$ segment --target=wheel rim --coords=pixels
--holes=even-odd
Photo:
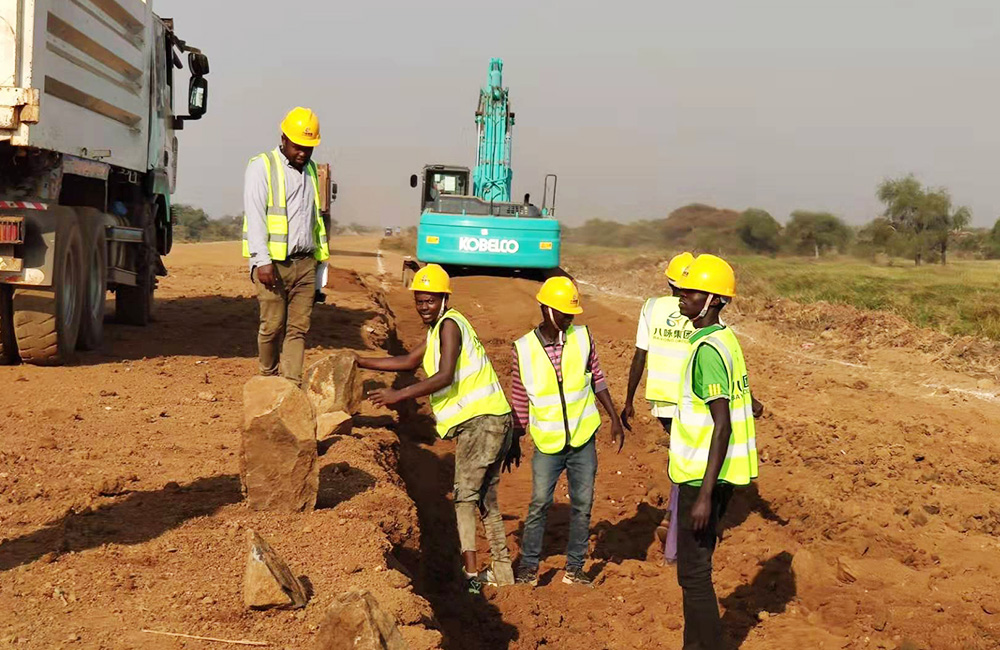
[[[103,319],[102,293],[104,290],[103,278],[101,277],[100,258],[100,251],[95,248],[91,257],[91,261],[87,276],[87,293],[88,305],[91,311],[87,314],[91,321],[96,323]]]
[[[60,309],[62,320],[65,326],[71,326],[75,321],[77,308],[78,279],[76,275],[79,267],[76,258],[78,253],[73,247],[69,247],[65,261],[64,268],[64,276],[62,286],[62,299]]]

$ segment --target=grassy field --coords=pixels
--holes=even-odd
[[[815,258],[746,256],[738,256],[729,260],[736,266],[740,294],[762,298],[784,297],[805,304],[821,301],[850,305],[861,309],[890,311],[919,326],[931,328],[950,334],[983,336],[1000,341],[1000,261],[954,261],[946,266],[926,265],[915,267],[912,261],[898,260],[878,264],[849,257]],[[643,266],[665,265],[666,253],[660,258],[646,250],[616,249],[569,245],[564,248],[564,260],[571,266],[589,265],[584,260],[603,259],[600,266],[620,268],[625,273]]]

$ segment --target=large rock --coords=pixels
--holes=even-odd
[[[303,383],[304,389],[312,402],[317,415],[340,411],[350,414],[356,413],[362,400],[362,385],[357,368],[355,354],[344,351],[332,354],[314,363],[305,370]]]
[[[371,593],[366,590],[353,590],[340,595],[330,607],[320,627],[316,646],[317,650],[407,650],[408,646],[400,633],[395,617],[384,611]]]
[[[308,600],[308,595],[303,585],[294,575],[286,563],[274,552],[266,541],[257,532],[248,531],[249,549],[244,577],[243,594],[246,606],[256,609],[278,608],[295,609],[304,607]]]
[[[302,391],[291,381],[278,377],[254,377],[244,386],[244,425],[241,450],[241,484],[249,506],[253,509],[281,512],[296,512],[314,508],[318,494],[319,480],[319,465],[317,459],[316,420],[311,403]]]

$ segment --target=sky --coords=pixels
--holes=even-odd
[[[696,201],[730,209],[765,208],[781,222],[795,209],[832,211],[851,223],[863,223],[882,211],[874,192],[881,179],[913,173],[925,184],[949,188],[955,202],[972,208],[974,225],[991,225],[1000,215],[1000,126],[1000,3],[995,0],[748,0],[616,2],[513,0],[498,4],[463,1],[364,0],[357,2],[231,0],[153,0],[155,13],[174,18],[178,35],[210,56],[209,114],[181,131],[176,201],[198,205],[214,217],[241,213],[243,172],[249,158],[276,145],[280,118],[296,104],[311,107],[321,118],[322,141],[313,159],[331,163],[339,189],[334,219],[381,227],[415,225],[419,218],[419,191],[409,188],[409,175],[432,163],[474,166],[476,148],[474,112],[491,57],[501,57],[516,119],[513,136],[514,197],[530,192],[538,203],[545,173],[559,174],[558,218],[569,226],[594,218],[629,220],[662,218],[679,206]],[[175,98],[179,113],[186,99],[183,89]]]

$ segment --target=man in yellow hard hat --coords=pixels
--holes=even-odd
[[[688,650],[715,650],[723,647],[723,632],[712,577],[712,558],[719,534],[719,524],[735,487],[749,484],[758,474],[753,405],[743,352],[734,331],[720,322],[720,312],[735,296],[735,275],[730,265],[715,255],[699,255],[687,268],[677,283],[680,290],[679,304],[681,313],[690,319],[695,329],[689,339],[689,352],[684,363],[676,415],[671,421],[669,470],[670,480],[679,485],[678,518],[677,577],[682,590],[685,625],[683,649]]]
[[[309,329],[316,290],[317,267],[329,258],[329,243],[320,210],[320,192],[316,164],[310,160],[314,149],[320,142],[320,127],[318,118],[310,109],[298,107],[289,112],[280,125],[281,134],[280,145],[272,151],[258,155],[251,160],[246,170],[244,192],[243,254],[249,261],[251,278],[256,284],[260,310],[258,340],[260,371],[262,375],[275,375],[279,374],[297,383],[301,382],[306,336]]]
[[[511,410],[486,352],[469,321],[458,311],[448,306],[451,289],[450,278],[443,268],[430,263],[415,274],[409,289],[414,293],[416,310],[429,331],[425,342],[406,355],[383,358],[359,358],[359,367],[385,371],[412,371],[422,366],[426,376],[422,381],[399,390],[388,388],[372,391],[368,396],[375,405],[387,406],[412,398],[429,396],[439,437],[456,441],[454,501],[466,583],[470,592],[478,593],[483,584],[513,585],[513,576],[497,494],[501,465],[512,442]],[[476,515],[477,507],[490,545],[493,567],[479,571],[476,554]]]
[[[532,496],[522,538],[522,552],[516,580],[536,586],[547,513],[552,503],[555,486],[564,470],[567,475],[572,510],[563,583],[592,586],[591,578],[584,571],[597,465],[595,435],[602,421],[596,405],[599,401],[611,419],[611,435],[619,453],[624,443],[624,432],[601,369],[593,339],[587,327],[573,325],[574,317],[582,313],[578,288],[567,277],[552,277],[543,284],[536,297],[541,307],[542,323],[514,343],[512,395],[515,423],[515,437],[505,466],[520,463],[520,438],[528,430],[535,446],[532,462]]]
[[[678,282],[686,269],[695,258],[691,253],[685,251],[673,257],[669,262],[665,274],[672,294],[647,299],[642,308],[637,328],[635,348],[631,364],[626,398],[621,417],[624,428],[631,430],[630,421],[635,417],[634,398],[644,370],[646,371],[646,385],[645,396],[651,407],[652,415],[658,419],[665,432],[669,433],[679,391],[683,364],[688,354],[688,339],[694,328],[690,320],[680,312]],[[669,527],[670,520],[666,514],[655,532],[663,547],[666,562],[676,561],[676,526]],[[676,508],[677,488],[674,484],[670,496],[670,513]]]

